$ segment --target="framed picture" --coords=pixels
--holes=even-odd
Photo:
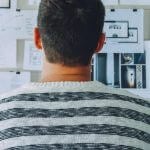
[[[0,8],[10,8],[10,0],[0,0]]]

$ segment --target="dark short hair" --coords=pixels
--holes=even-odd
[[[40,33],[47,60],[52,63],[59,63],[67,66],[88,65],[93,54],[97,46],[98,41],[103,29],[105,12],[105,8],[100,0],[41,0],[38,17],[38,26]]]

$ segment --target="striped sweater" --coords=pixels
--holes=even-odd
[[[32,83],[12,92],[0,96],[0,150],[150,150],[150,104],[149,100],[145,100],[122,90],[117,89],[117,90],[107,87],[100,83],[96,82],[56,82],[54,83]]]

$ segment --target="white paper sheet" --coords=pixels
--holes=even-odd
[[[16,68],[16,54],[17,56],[16,47],[16,40],[10,39],[1,39],[0,42],[0,68]]]
[[[120,4],[127,5],[150,5],[150,0],[120,0]]]
[[[37,15],[37,11],[33,11],[27,10],[29,11],[22,11],[16,12],[18,11],[10,12],[1,11],[3,12],[0,11],[0,19],[1,17],[0,26],[0,38],[4,38],[21,39],[33,39],[33,31],[35,26],[38,26],[36,25]]]
[[[105,4],[103,5],[117,5],[118,4],[118,0],[103,0],[101,1]]]
[[[42,52],[36,49],[34,44],[33,41],[25,41],[24,56],[24,69],[27,70],[37,70],[37,71],[42,69]]]
[[[30,82],[31,81],[31,77],[30,72],[0,72],[0,94],[5,93],[3,92],[8,92],[17,88],[25,84]]]
[[[33,39],[33,31],[35,26],[36,28],[37,24],[37,16],[38,12],[37,11],[33,11],[28,10],[24,11],[16,12],[15,17],[14,15],[15,25],[15,32],[17,33],[16,36],[17,39]]]
[[[105,19],[106,23],[110,21],[112,21],[116,22],[116,24],[120,22],[128,22],[129,26],[128,25],[128,33],[129,33],[127,38],[106,38],[106,44],[105,44],[103,49],[102,52],[111,53],[143,53],[144,51],[144,13],[143,9],[107,9],[106,12],[106,17]],[[105,32],[107,36],[107,32],[111,32],[107,30],[110,28],[104,28],[104,32]],[[127,28],[121,28],[126,30]],[[116,34],[120,34],[117,32],[116,30]],[[113,34],[115,34],[114,29],[113,33],[114,32]],[[124,32],[121,33],[125,33],[125,30]]]

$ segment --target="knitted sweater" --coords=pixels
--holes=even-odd
[[[127,92],[122,90],[110,88],[100,83],[96,82],[53,82],[51,83],[32,83],[12,92],[0,96],[0,150],[74,150],[150,150],[150,102]]]

